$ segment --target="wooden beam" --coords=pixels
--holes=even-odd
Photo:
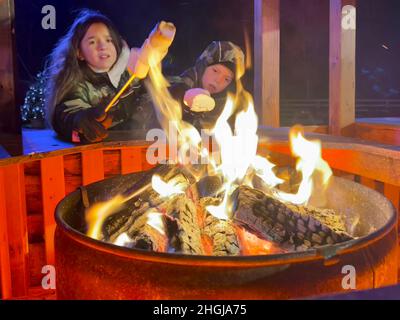
[[[356,0],[330,0],[330,38],[329,61],[329,130],[330,134],[341,135],[343,130],[355,122],[355,59],[356,37]]]
[[[26,202],[25,191],[24,172],[24,168],[23,164],[14,164],[2,168],[3,172],[3,177],[6,184],[4,190],[7,218],[7,225],[11,271],[12,287],[12,297],[24,296],[28,293],[29,279],[28,256],[28,236],[27,225]]]
[[[280,47],[280,0],[254,0],[254,92],[255,104],[259,114],[260,124],[279,128],[280,124],[279,112],[280,114]]]
[[[55,209],[60,200],[65,197],[64,161],[62,156],[53,157],[45,158],[41,160],[41,173],[42,191],[43,211],[44,235],[46,254],[46,259],[48,265],[55,265],[54,234],[56,225],[54,217]]]
[[[2,299],[7,299],[12,297],[11,274],[10,266],[9,245],[7,227],[7,214],[5,194],[5,184],[3,170],[4,169],[0,168],[0,275],[1,291],[0,291]]]
[[[19,96],[15,94],[16,88],[16,70],[15,31],[14,0],[2,0],[0,3],[0,51],[1,55],[0,64],[0,144],[6,149],[8,153],[14,156],[20,155],[22,151],[21,123],[19,107],[22,103],[21,99],[15,100]]]

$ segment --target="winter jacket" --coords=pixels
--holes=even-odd
[[[55,108],[52,120],[52,124],[55,131],[65,140],[71,141],[72,137],[72,132],[77,129],[73,127],[74,119],[80,111],[90,108],[100,108],[104,109],[107,105],[128,80],[130,76],[126,69],[126,65],[129,54],[129,48],[124,48],[118,60],[109,72],[101,73],[97,73],[93,71],[86,65],[83,66],[84,78],[82,82],[76,84]],[[107,114],[112,117],[112,123],[109,130],[126,130],[139,129],[146,130],[158,126],[154,111],[150,103],[143,103],[145,89],[140,80],[134,80]],[[80,135],[81,141],[84,141],[84,137]]]
[[[225,41],[213,41],[204,51],[196,61],[195,66],[185,71],[181,76],[170,79],[171,85],[170,90],[171,94],[176,100],[181,102],[182,110],[182,119],[192,124],[199,130],[213,128],[217,120],[223,111],[226,101],[229,92],[233,94],[239,94],[242,89],[240,79],[243,75],[244,71],[244,55],[241,49],[231,42]],[[230,63],[236,67],[234,71],[235,75],[235,80],[222,92],[211,95],[214,99],[216,103],[213,110],[206,112],[195,112],[190,110],[190,108],[183,104],[183,98],[186,90],[193,88],[202,88],[202,77],[204,72],[207,67],[219,63]],[[233,123],[236,114],[245,107],[239,104],[228,122]]]

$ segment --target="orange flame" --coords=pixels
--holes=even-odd
[[[102,234],[101,229],[104,221],[108,217],[119,210],[125,201],[124,197],[119,195],[108,201],[104,202],[100,202],[93,205],[86,211],[85,216],[88,227],[87,235],[94,239],[100,239]]]
[[[302,179],[297,194],[290,194],[280,191],[276,191],[276,196],[282,200],[297,204],[307,204],[308,201],[312,193],[314,184],[312,177],[315,171],[321,172],[323,176],[323,186],[326,186],[332,174],[332,172],[327,162],[322,159],[321,150],[321,141],[310,141],[304,138],[301,127],[293,127],[290,132],[290,139],[291,149],[294,156],[299,157],[295,168],[302,173]]]

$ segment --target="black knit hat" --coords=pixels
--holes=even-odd
[[[230,70],[232,71],[234,76],[236,75],[236,66],[233,62],[227,61],[223,62],[219,62],[215,64],[220,64],[226,67]]]

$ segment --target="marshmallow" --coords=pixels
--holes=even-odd
[[[132,57],[131,64],[128,64],[128,68],[130,72],[135,74],[138,78],[142,79],[146,77],[149,70],[149,64],[156,64],[160,63],[162,59],[166,56],[169,47],[172,43],[175,35],[176,29],[172,23],[162,21],[157,24],[148,37],[144,42],[137,54],[137,57]]]
[[[194,88],[186,91],[184,97],[184,104],[189,107],[192,111],[197,112],[207,112],[213,110],[215,106],[215,100],[211,97],[209,92],[207,90],[200,88]]]

